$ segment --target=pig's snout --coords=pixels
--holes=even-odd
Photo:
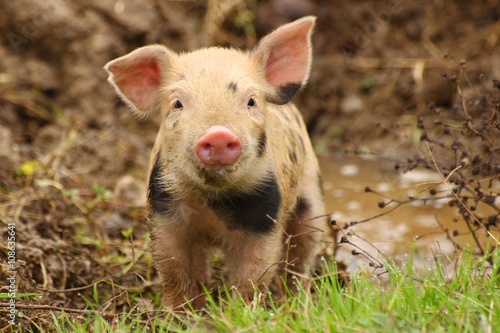
[[[223,126],[213,126],[207,130],[207,131],[196,143],[195,150],[200,161],[204,164],[211,167],[220,167],[232,165],[237,161],[241,154],[242,150],[241,142],[239,138],[227,128]]]

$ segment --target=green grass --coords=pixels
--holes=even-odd
[[[447,277],[442,267],[453,262],[446,258],[439,259],[422,272],[417,272],[412,259],[401,269],[392,263],[386,263],[387,273],[380,279],[365,273],[354,275],[348,284],[339,282],[334,267],[326,267],[323,277],[314,280],[314,293],[301,292],[285,301],[275,302],[268,298],[264,304],[247,304],[241,299],[228,298],[225,291],[216,299],[209,297],[206,310],[200,313],[192,312],[182,315],[164,311],[140,315],[136,309],[111,319],[95,313],[77,317],[55,313],[53,318],[57,332],[211,332],[494,332],[499,332],[500,325],[500,249],[488,257],[479,258],[466,251],[453,264],[453,277]],[[490,267],[487,258],[492,258],[495,265]],[[92,309],[93,300],[88,300],[89,309]]]

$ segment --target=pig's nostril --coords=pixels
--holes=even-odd
[[[226,147],[227,148],[230,150],[232,150],[239,149],[240,145],[235,143],[228,143]]]

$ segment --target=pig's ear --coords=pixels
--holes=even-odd
[[[154,111],[158,106],[159,88],[162,82],[163,73],[168,65],[169,61],[174,54],[165,47],[160,45],[152,45],[137,49],[126,55],[111,61],[106,64],[104,68],[109,74],[108,80],[114,87],[121,98],[135,111],[142,113]]]
[[[271,85],[271,90],[268,94],[267,99],[271,102],[277,104],[284,104],[290,101],[294,96],[308,81],[312,57],[311,36],[316,18],[313,16],[308,16],[282,26],[262,39],[253,52],[253,56],[264,71],[267,82]]]

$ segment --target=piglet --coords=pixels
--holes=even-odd
[[[123,101],[138,114],[160,114],[161,124],[151,156],[147,199],[149,215],[148,227],[151,233],[154,262],[161,278],[165,305],[175,308],[189,300],[198,308],[204,304],[203,289],[211,280],[211,249],[218,248],[224,254],[228,283],[249,300],[255,289],[267,287],[273,278],[286,270],[306,277],[312,267],[327,226],[324,209],[321,178],[317,160],[301,115],[291,100],[308,80],[312,57],[311,36],[316,17],[308,16],[280,27],[268,35],[251,51],[214,47],[178,54],[161,45],[145,46],[106,64],[109,81]]]

